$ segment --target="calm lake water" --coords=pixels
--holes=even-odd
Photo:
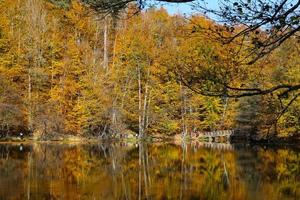
[[[0,200],[22,199],[30,199],[36,200],[49,199],[91,200],[96,199],[179,199],[224,200],[228,199],[239,200],[247,199],[251,200],[300,199],[300,150],[284,147],[273,148],[269,147],[249,146],[222,144],[205,144],[196,142],[187,144],[161,143],[157,144],[149,143],[121,143],[75,144],[40,143],[28,144],[0,144]]]

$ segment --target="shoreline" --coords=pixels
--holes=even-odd
[[[154,143],[167,142],[171,142],[178,143],[183,141],[188,142],[199,142],[222,143],[226,143],[236,145],[245,145],[256,146],[254,145],[263,146],[295,146],[300,147],[300,139],[288,138],[283,139],[277,138],[270,140],[260,139],[262,140],[246,140],[248,139],[243,140],[217,141],[212,141],[197,139],[187,138],[183,139],[175,136],[159,137],[154,136],[141,139],[135,138],[136,137],[130,138],[104,138],[94,137],[74,136],[66,135],[68,136],[53,138],[39,138],[27,137],[21,138],[17,136],[6,137],[0,138],[0,144],[6,144],[13,143],[17,144],[22,143],[22,144],[35,143],[88,143],[111,142],[132,142],[132,143],[141,141]]]

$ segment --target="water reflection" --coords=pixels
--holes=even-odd
[[[142,143],[133,144],[127,143],[72,144],[0,144],[0,199],[123,199],[223,199],[300,199],[300,153],[297,149],[285,148],[270,148],[235,146],[228,144],[217,144],[193,142],[188,144],[182,144],[162,143],[158,144]]]

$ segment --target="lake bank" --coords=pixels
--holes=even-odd
[[[226,139],[210,140],[207,138],[198,138],[186,137],[183,139],[180,134],[172,136],[165,136],[159,135],[149,136],[145,138],[141,139],[136,137],[124,138],[106,138],[86,136],[77,136],[65,134],[54,134],[49,137],[45,137],[37,138],[30,136],[25,136],[22,138],[18,136],[8,136],[0,138],[0,143],[24,143],[39,142],[44,143],[51,142],[66,143],[70,142],[75,143],[96,143],[100,141],[113,141],[136,142],[140,141],[157,142],[170,142],[181,143],[182,141],[189,142],[193,141],[215,143],[227,143],[236,144],[269,145],[300,145],[300,137],[286,137],[284,138],[274,137],[270,139],[260,138],[261,139],[253,138],[234,138]]]

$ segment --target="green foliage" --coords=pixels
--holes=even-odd
[[[60,8],[64,8],[65,9],[70,7],[71,0],[48,0],[55,5]]]

